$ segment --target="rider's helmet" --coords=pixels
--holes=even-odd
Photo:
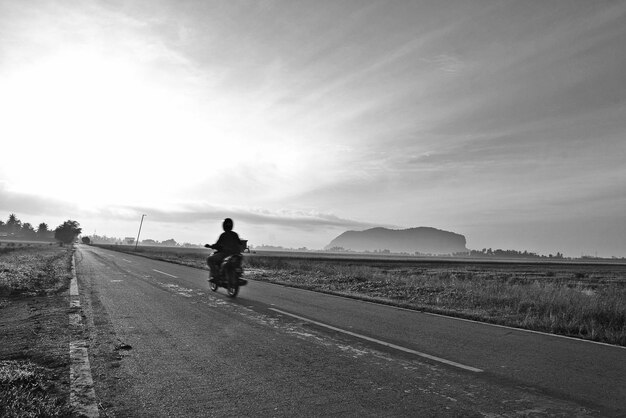
[[[225,231],[232,231],[233,227],[233,220],[230,218],[225,218],[222,225],[224,230]]]

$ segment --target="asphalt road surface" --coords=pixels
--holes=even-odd
[[[237,299],[230,299],[222,288],[214,293],[209,289],[206,271],[81,245],[76,252],[76,267],[89,342],[89,353],[96,394],[102,416],[515,416],[626,416],[626,352],[623,348],[437,316],[254,281],[242,288]]]

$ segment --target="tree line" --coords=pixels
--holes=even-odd
[[[525,251],[509,250],[496,249],[494,250],[490,248],[483,248],[482,251],[476,250],[470,250],[469,255],[473,257],[495,257],[518,258],[546,258],[563,259],[564,257],[562,253],[558,251],[555,255],[551,254],[547,256],[538,254],[534,252]]]
[[[27,240],[46,241],[57,240],[63,243],[72,243],[82,231],[78,222],[71,220],[67,220],[62,224],[51,230],[47,223],[43,222],[38,225],[36,229],[31,223],[23,222],[14,214],[10,214],[6,222],[0,220],[0,239],[17,240]]]
[[[123,239],[118,237],[109,237],[105,235],[102,236],[94,234],[83,238],[83,240],[88,239],[90,243],[95,244],[134,245],[135,243],[135,238],[131,237]],[[151,239],[144,239],[139,242],[139,245],[150,246],[186,247],[203,247],[203,244],[195,244],[187,242],[178,243],[175,239],[172,238],[162,241]]]

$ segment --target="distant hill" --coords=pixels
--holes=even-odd
[[[395,230],[379,227],[361,231],[346,231],[331,241],[324,249],[329,249],[337,247],[355,251],[374,251],[387,250],[398,253],[402,252],[411,253],[418,252],[424,254],[451,254],[459,252],[467,252],[466,243],[466,238],[462,235],[429,227],[420,227],[401,230]]]

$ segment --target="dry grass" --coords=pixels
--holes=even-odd
[[[0,361],[0,416],[5,417],[64,417],[71,416],[71,411],[65,401],[57,396],[53,395],[49,392],[57,392],[51,383],[54,379],[51,370],[39,366],[28,361]]]
[[[0,254],[0,296],[16,296],[21,295],[26,296],[43,295],[57,291],[66,286],[69,275],[71,259],[71,250],[65,247],[48,246],[50,247],[27,247],[11,250],[3,250]]]

